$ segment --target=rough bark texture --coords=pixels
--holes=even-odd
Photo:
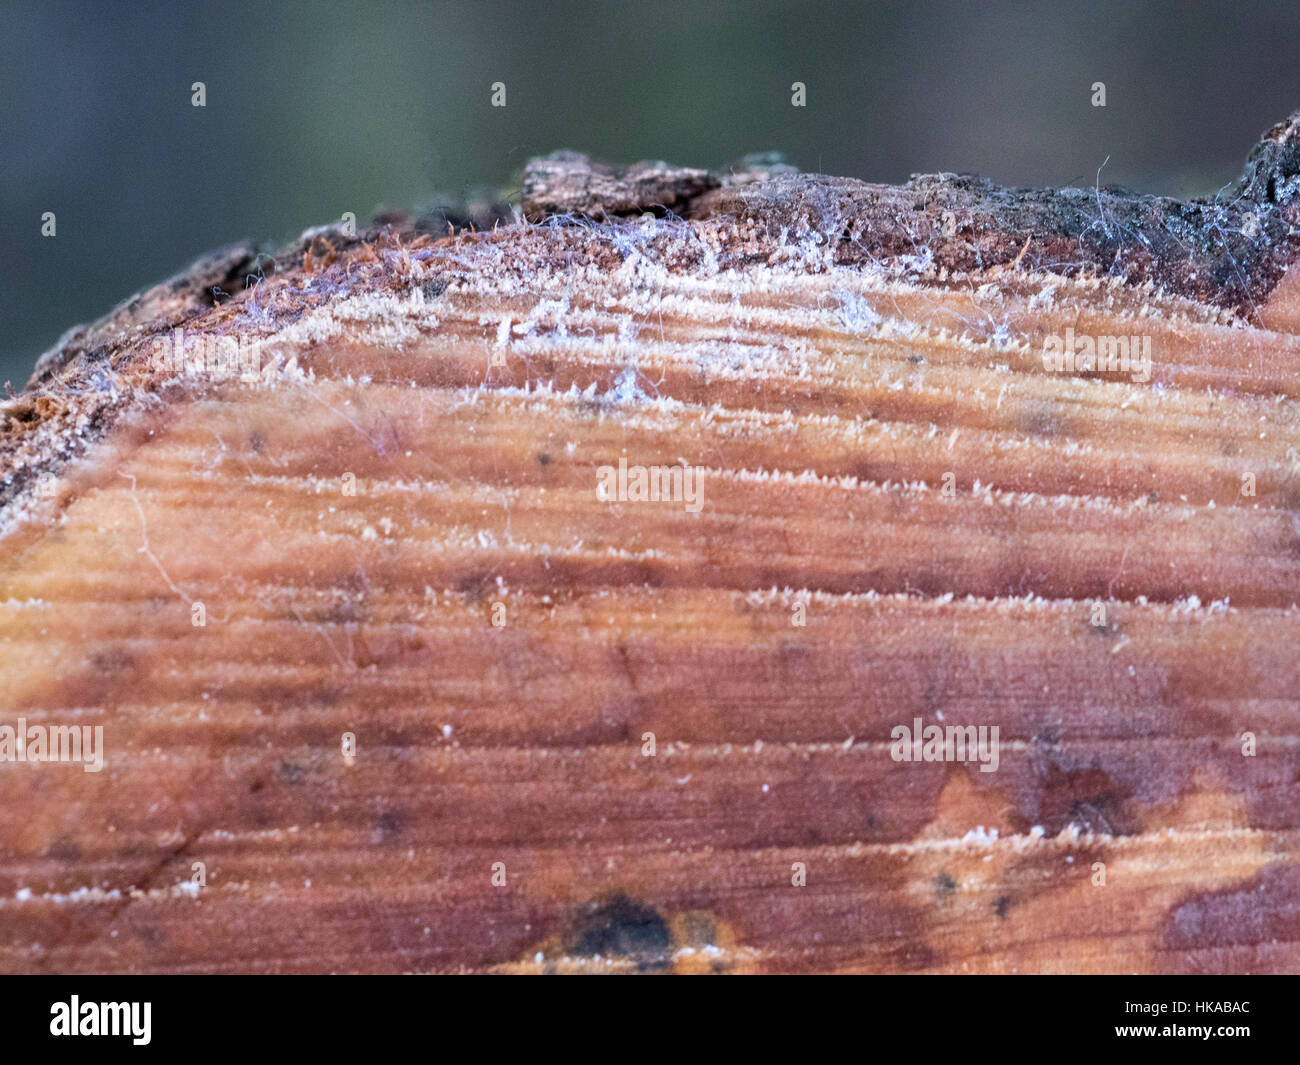
[[[1106,191],[1005,192],[969,178],[925,177],[897,189],[761,167],[723,176],[646,164],[621,172],[566,153],[530,166],[520,223],[498,206],[450,220],[395,217],[357,238],[317,230],[276,260],[231,248],[65,338],[5,410],[0,558],[0,724],[103,725],[105,769],[0,762],[0,968],[10,971],[1296,971],[1300,966],[1300,473],[1296,451],[1300,299],[1289,265],[1297,210],[1294,122],[1267,134],[1230,198],[1191,205]],[[894,760],[890,731],[913,722],[1001,727],[1000,766]],[[1150,337],[1151,375],[1045,371],[1044,339],[1065,333]],[[628,464],[704,467],[703,507],[597,498],[598,468]],[[256,372],[198,358],[160,370],[157,344],[179,325],[190,339],[257,344]]]

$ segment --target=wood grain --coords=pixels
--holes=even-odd
[[[1294,972],[1300,970],[1300,480],[1296,450],[1300,365],[1295,289],[1271,247],[1247,282],[1211,292],[1050,263],[1032,253],[947,263],[940,233],[929,257],[853,246],[881,228],[860,189],[845,200],[861,229],[790,216],[816,183],[783,173],[727,178],[638,170],[636,186],[618,174],[493,230],[437,237],[410,227],[308,237],[260,284],[240,290],[241,253],[150,292],[68,339],[6,410],[0,589],[0,724],[103,725],[105,769],[0,762],[0,970],[17,971]],[[1151,337],[1152,375],[1046,373],[1043,342],[1065,331]],[[891,730],[914,720],[1001,728],[999,768],[892,758]],[[598,499],[598,468],[628,463],[703,467],[703,506]],[[259,343],[256,380],[219,368],[160,371],[150,358],[179,325],[193,338]],[[1295,205],[1277,200],[1265,227],[1293,218]]]

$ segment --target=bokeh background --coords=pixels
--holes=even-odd
[[[37,356],[69,326],[101,316],[121,299],[172,274],[209,249],[244,238],[283,242],[352,210],[363,221],[379,206],[416,207],[453,202],[479,190],[510,187],[528,157],[565,146],[617,161],[659,158],[686,165],[721,167],[751,152],[777,150],[801,168],[894,182],[928,170],[975,172],[1014,185],[1092,185],[1102,164],[1101,183],[1182,196],[1211,194],[1236,176],[1258,133],[1300,106],[1300,2],[1075,0],[884,3],[777,0],[359,2],[4,2],[0,3],[0,215],[7,251],[0,259],[0,377],[21,388]],[[490,106],[490,85],[506,82],[507,107]],[[793,81],[807,84],[807,107],[790,106]],[[41,237],[41,214],[56,212],[57,237]],[[194,81],[206,84],[207,107],[190,105]],[[1107,107],[1090,105],[1094,81],[1106,84]]]

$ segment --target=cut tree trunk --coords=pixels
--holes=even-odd
[[[317,230],[275,259],[233,247],[65,337],[4,411],[0,524],[0,727],[102,726],[102,767],[0,760],[0,968],[9,971],[500,971],[1263,972],[1300,970],[1300,418],[1300,275],[1290,275],[1300,211],[1300,141],[1293,121],[1268,132],[1236,189],[1217,202],[1181,203],[1102,189],[1015,191],[941,174],[892,188],[771,168],[722,175],[649,164],[618,170],[560,153],[529,167],[522,213],[389,220],[357,237]],[[1151,364],[1056,373],[1043,360],[1057,343],[1130,336]],[[997,761],[902,742],[926,726],[998,729]],[[637,470],[677,467],[673,499],[635,499]]]

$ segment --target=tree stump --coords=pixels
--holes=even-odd
[[[227,248],[62,340],[3,411],[0,601],[0,969],[13,972],[629,971],[1274,972],[1300,968],[1300,459],[1300,283],[1293,277],[1300,190],[1295,118],[1266,133],[1237,186],[1215,201],[1184,203],[1112,190],[1002,190],[972,178],[932,174],[894,188],[761,166],[727,175],[651,164],[616,169],[564,152],[530,164],[522,205],[445,218],[390,216],[357,236],[327,226],[276,257]]]

